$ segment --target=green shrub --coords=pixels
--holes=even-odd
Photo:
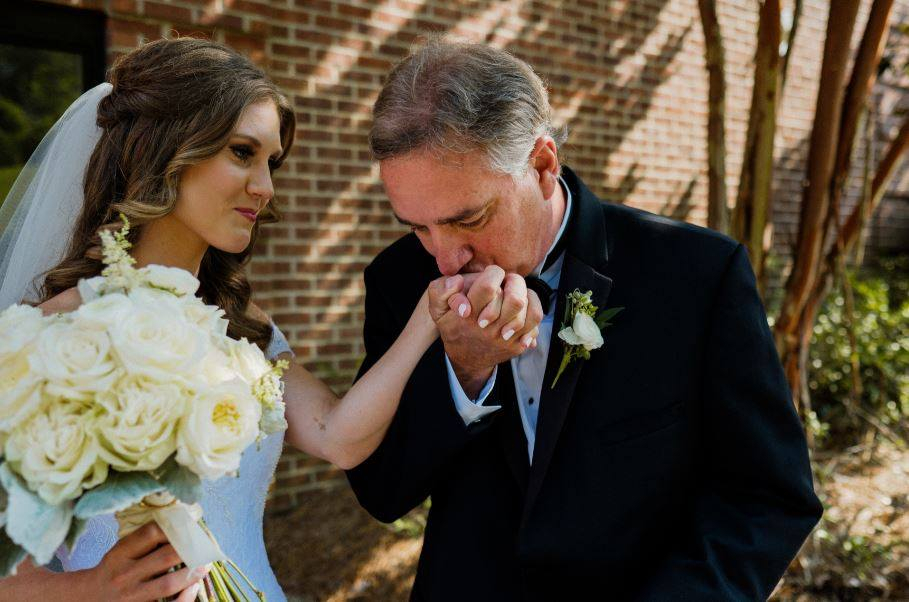
[[[902,420],[909,414],[909,255],[896,258],[880,261],[878,265],[847,275],[853,287],[855,307],[853,319],[862,387],[860,409],[887,427],[898,431]],[[809,374],[812,407],[816,415],[816,427],[822,431],[829,431],[831,446],[850,445],[868,428],[869,420],[849,411],[852,384],[851,349],[843,288],[839,286],[827,299],[814,327]]]

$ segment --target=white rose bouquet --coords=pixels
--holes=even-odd
[[[46,316],[37,308],[17,304],[0,313],[0,577],[14,573],[16,566],[29,554],[37,564],[47,564],[61,544],[74,547],[90,517],[116,512],[122,537],[154,519],[159,524],[187,566],[213,565],[199,596],[204,600],[241,600],[237,577],[246,577],[223,553],[201,521],[201,481],[237,473],[243,450],[264,436],[286,428],[281,377],[287,362],[270,363],[255,344],[229,338],[223,311],[196,298],[199,281],[186,271],[156,265],[135,269],[126,238],[129,226],[125,219],[120,233],[102,232],[105,269],[101,276],[79,282],[83,304],[73,313]]]

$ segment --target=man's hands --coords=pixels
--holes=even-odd
[[[543,317],[542,307],[536,293],[527,289],[523,276],[511,273],[507,274],[502,268],[493,265],[486,268],[483,272],[438,279],[429,284],[429,311],[437,326],[447,354],[462,387],[468,397],[475,398],[491,375],[496,365],[522,353],[527,349],[535,347],[539,324]]]

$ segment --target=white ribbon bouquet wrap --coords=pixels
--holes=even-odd
[[[185,564],[191,568],[213,565],[199,596],[204,600],[245,600],[235,575],[246,577],[223,553],[205,526],[199,502],[202,479],[216,479],[237,473],[243,450],[269,434],[286,428],[281,377],[287,362],[268,362],[259,348],[245,340],[229,339],[223,310],[203,303],[195,294],[200,282],[185,270],[154,265],[136,269],[128,252],[128,221],[118,233],[102,232],[105,268],[101,276],[78,282],[83,304],[71,313],[46,316],[37,308],[16,304],[0,312],[0,576],[10,575],[28,554],[39,564],[47,564],[62,543],[74,547],[90,517],[116,512],[122,537],[149,522],[157,521]]]

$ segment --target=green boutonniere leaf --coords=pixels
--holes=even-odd
[[[608,321],[622,311],[625,307],[617,307],[604,310],[601,312],[599,312],[595,319],[596,324],[601,330],[608,326],[612,324]]]

